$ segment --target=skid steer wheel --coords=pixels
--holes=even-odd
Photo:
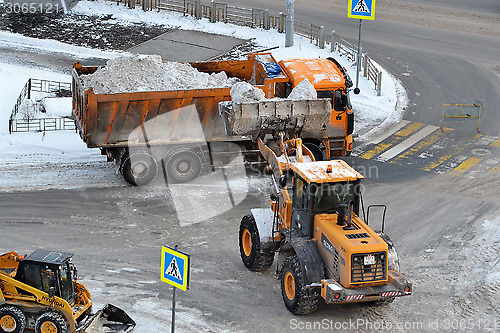
[[[25,331],[26,325],[26,318],[22,311],[18,308],[13,306],[7,306],[0,308],[0,333],[21,333]]]
[[[316,161],[322,161],[324,160],[323,153],[319,145],[314,143],[308,142],[304,143],[304,145],[310,150],[314,157]]]
[[[68,333],[68,325],[62,315],[56,312],[46,312],[38,317],[35,323],[35,333]]]
[[[158,166],[156,160],[149,154],[145,152],[139,152],[124,156],[121,167],[122,174],[124,178],[129,184],[137,186],[141,186],[145,185],[149,183],[156,177],[158,170]]]
[[[170,155],[165,158],[165,163],[167,178],[170,181],[174,183],[181,183],[188,182],[197,178],[200,174],[202,167],[202,163],[200,157],[195,153],[189,150],[183,150]]]
[[[253,216],[250,214],[244,216],[240,224],[239,239],[240,255],[245,266],[252,271],[261,271],[270,267],[273,262],[275,254],[274,249],[272,246],[266,249],[262,248],[258,231],[257,225]]]
[[[289,257],[283,262],[280,274],[282,295],[285,305],[290,312],[298,315],[311,313],[317,308],[319,301],[319,295],[309,293],[309,291],[305,289],[304,279],[300,262],[297,256],[294,255]]]

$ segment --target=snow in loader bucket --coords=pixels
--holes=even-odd
[[[224,121],[225,131],[227,135],[234,135],[249,136],[253,138],[267,134],[276,134],[282,131],[287,134],[292,135],[299,135],[303,132],[317,132],[323,130],[328,123],[331,115],[331,99],[316,99],[314,100],[302,100],[298,101],[288,100],[269,100],[257,102],[242,103],[226,102],[219,103],[219,112]]]
[[[130,332],[137,324],[121,309],[111,304],[108,304],[100,310],[77,331],[77,333],[121,333]]]

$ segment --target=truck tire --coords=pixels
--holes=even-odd
[[[21,333],[25,331],[26,325],[26,318],[22,311],[18,308],[14,306],[5,306],[0,309],[0,333]]]
[[[299,259],[295,254],[285,259],[282,265],[280,275],[282,295],[285,305],[290,312],[297,315],[309,314],[317,308],[319,301],[319,295],[310,293],[305,288],[303,273]]]
[[[191,181],[195,179],[200,175],[202,167],[202,162],[199,156],[195,152],[188,150],[184,150],[173,153],[165,158],[165,164],[167,179],[169,182],[176,183],[183,183]]]
[[[158,172],[158,165],[155,159],[151,155],[146,152],[134,152],[136,153],[128,154],[124,155],[121,166],[121,171],[124,178],[129,184],[136,186],[143,186],[151,182],[156,176]]]
[[[261,243],[257,225],[252,214],[248,214],[243,217],[240,224],[239,235],[239,241],[240,253],[243,263],[249,270],[256,271],[261,271],[269,268],[273,264],[275,253],[273,246],[264,248]]]
[[[323,153],[319,145],[315,143],[309,142],[304,143],[304,145],[310,150],[314,157],[316,161],[323,161],[324,159]]]
[[[46,312],[38,317],[35,323],[35,333],[68,333],[68,324],[62,315],[56,312]]]

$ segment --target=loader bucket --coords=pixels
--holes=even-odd
[[[107,304],[105,307],[100,310],[81,328],[76,332],[87,333],[99,333],[103,332],[110,333],[122,333],[129,332],[135,327],[136,323],[121,309],[111,304]]]
[[[323,130],[328,123],[332,112],[331,104],[331,100],[327,99],[318,99],[314,100],[302,100],[298,101],[288,100],[272,100],[259,102],[241,103],[223,102],[219,103],[219,112],[224,121],[225,133],[230,136],[234,135],[239,136],[249,136],[253,139],[269,134],[275,135],[281,131],[291,136],[299,136],[303,132],[317,132]]]

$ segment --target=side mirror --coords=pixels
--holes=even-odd
[[[286,188],[287,180],[287,175],[282,175],[281,177],[280,175],[279,182],[279,186],[282,188]]]
[[[49,298],[53,298],[55,295],[55,289],[54,287],[50,287],[48,293]]]

